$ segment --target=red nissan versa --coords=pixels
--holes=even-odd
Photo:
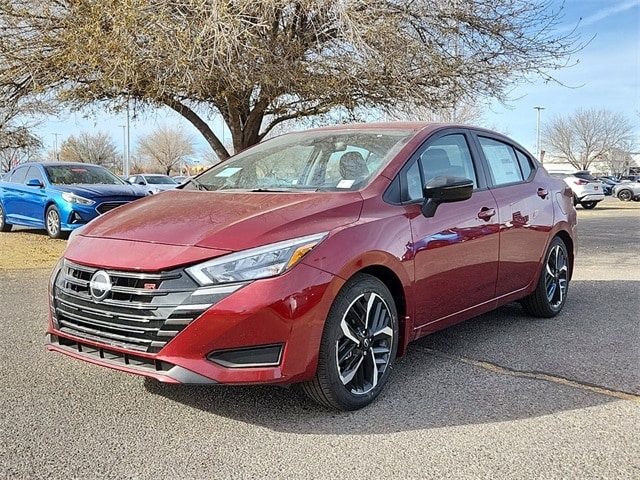
[[[74,233],[51,278],[47,348],[82,360],[166,382],[224,384],[301,383],[305,392],[317,402],[336,409],[353,410],[373,402],[388,380],[395,358],[404,353],[410,341],[513,301],[520,301],[525,312],[538,318],[558,315],[565,303],[576,250],[576,218],[571,191],[563,181],[551,177],[522,147],[498,133],[460,125],[412,123],[385,123],[333,127],[287,134],[252,147],[174,189],[136,201],[96,219]]]

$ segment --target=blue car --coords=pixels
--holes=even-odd
[[[0,182],[0,231],[9,232],[14,224],[45,229],[51,238],[63,238],[71,231],[85,224],[99,215],[147,195],[143,189],[129,184],[102,166],[90,164],[70,162],[35,162],[19,165],[4,176]]]

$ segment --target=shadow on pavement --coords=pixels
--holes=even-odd
[[[367,408],[354,412],[333,412],[316,405],[305,397],[298,387],[246,386],[241,387],[168,385],[149,380],[143,382],[150,393],[214,414],[262,426],[269,429],[302,434],[381,434],[411,430],[523,419],[583,408],[618,400],[614,397],[549,381],[517,377],[461,362],[456,357],[475,359],[520,371],[536,371],[614,390],[640,394],[638,319],[628,315],[629,303],[637,298],[638,284],[633,282],[607,282],[573,281],[567,305],[562,314],[553,319],[535,319],[526,316],[519,305],[515,303],[419,340],[411,344],[408,353],[397,362],[391,379],[380,398]],[[432,354],[433,350],[447,354],[449,358]]]

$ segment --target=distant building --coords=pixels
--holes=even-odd
[[[589,170],[595,176],[601,175],[620,174],[636,175],[640,174],[640,152],[634,152],[630,154],[630,160],[628,164],[623,166],[620,172],[612,172],[609,162],[603,161],[597,161],[593,162]],[[547,153],[543,151],[543,164],[547,170],[555,172],[570,173],[576,171],[576,168],[573,166],[562,157]]]

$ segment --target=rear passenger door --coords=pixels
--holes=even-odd
[[[533,281],[546,249],[549,228],[553,223],[553,210],[550,186],[545,183],[544,176],[537,176],[538,170],[537,163],[520,147],[501,137],[479,132],[475,136],[480,154],[485,163],[485,169],[489,175],[489,188],[495,199],[498,207],[498,220],[500,227],[500,245],[498,277],[496,287],[496,297],[501,297],[524,289]]]

